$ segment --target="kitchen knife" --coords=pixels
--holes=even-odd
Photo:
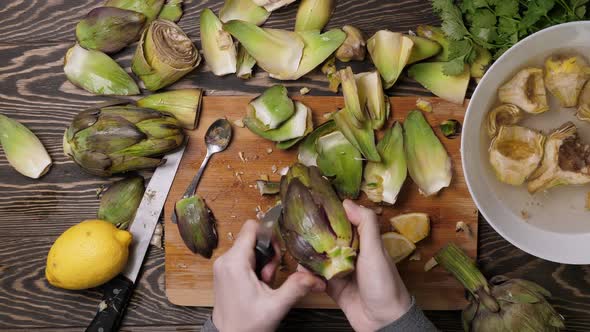
[[[93,320],[85,331],[90,332],[106,332],[117,331],[128,303],[131,297],[132,291],[156,225],[177,170],[185,149],[185,145],[182,148],[166,156],[166,163],[155,170],[129,229],[133,236],[132,243],[129,250],[129,257],[126,267],[123,272],[103,286],[103,299]]]
[[[282,212],[282,205],[279,204],[267,211],[262,220],[257,233],[257,238],[255,250],[256,264],[255,272],[259,279],[261,278],[261,272],[264,266],[270,262],[275,255],[275,251],[272,244],[272,237],[274,228],[280,217]]]

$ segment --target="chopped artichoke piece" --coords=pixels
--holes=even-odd
[[[301,0],[297,13],[295,27],[295,31],[299,32],[303,31],[316,30],[321,31],[329,21],[335,6],[335,0]]]
[[[256,180],[256,185],[261,195],[274,195],[279,193],[280,191],[280,183],[278,182],[269,181],[261,180]]]
[[[218,237],[215,225],[216,221],[213,215],[201,197],[196,195],[179,200],[175,205],[175,212],[177,223],[181,237],[186,246],[194,253],[196,253],[207,259],[211,258],[213,251],[218,246]]]
[[[43,145],[34,133],[30,131],[27,127],[15,120],[0,114],[0,144],[9,163],[15,170],[23,175],[35,179],[39,178],[48,172],[52,164],[52,160]]]
[[[99,208],[97,215],[98,219],[104,220],[110,222],[121,229],[127,229],[129,225],[132,221],[143,197],[145,189],[144,178],[141,176],[132,176],[113,183],[101,197]]]
[[[545,62],[545,86],[559,101],[562,107],[575,107],[578,103],[578,98],[583,87],[590,77],[590,70],[587,62],[583,57],[579,56],[566,57],[564,56],[550,56]]]
[[[388,30],[379,30],[367,41],[367,48],[373,62],[384,80],[385,89],[388,89],[394,85],[408,61],[414,44],[410,38],[400,33],[392,32]]]
[[[469,83],[470,77],[469,66],[465,64],[465,69],[462,74],[455,76],[449,76],[444,74],[443,69],[445,62],[433,62],[431,63],[420,63],[412,65],[408,71],[408,75],[434,94],[450,102],[458,104],[463,104]]]
[[[276,76],[287,75],[297,72],[303,55],[304,42],[300,35],[294,32],[284,30],[261,28],[252,23],[237,20],[233,20],[224,24],[223,29],[236,38],[247,51],[257,62],[260,67],[269,73]]]
[[[361,154],[344,136],[340,131],[334,131],[326,135],[320,137],[317,141],[317,152],[318,150],[317,164],[323,175],[329,177],[336,190],[341,198],[356,199],[359,194],[363,170],[363,163]]]
[[[288,5],[294,2],[296,0],[253,0],[258,6],[262,6],[269,12],[271,12]]]
[[[404,147],[403,131],[400,124],[396,123],[393,127],[386,130],[384,136],[377,145],[377,149],[381,157],[381,162],[377,163],[373,162],[368,162],[365,168],[363,185],[361,189],[365,192],[370,200],[377,203],[384,202],[393,205],[396,201],[399,193],[407,176],[407,168]]]
[[[410,56],[407,64],[412,64],[432,57],[440,53],[442,48],[440,44],[430,39],[423,37],[412,35],[407,36],[414,42]]]
[[[332,120],[330,120],[316,128],[313,132],[306,136],[305,140],[303,142],[299,147],[298,156],[298,161],[306,166],[317,166],[317,160],[318,154],[316,144],[319,138],[337,130],[335,122]]]
[[[77,44],[68,50],[65,56],[64,72],[69,81],[91,93],[98,95],[136,95],[140,93],[138,86],[125,70],[119,66],[116,62],[107,55],[99,51],[93,50],[87,50]]]
[[[317,67],[336,51],[340,45],[344,42],[346,36],[344,32],[338,29],[333,29],[321,34],[318,30],[297,32],[304,42],[305,46],[303,52],[302,58],[297,71],[290,73],[276,74],[271,72],[270,76],[277,79],[286,80],[296,80],[308,73]]]
[[[239,45],[237,59],[237,69],[236,74],[239,78],[244,79],[250,79],[252,76],[252,70],[256,63],[256,61],[247,51],[242,45]]]
[[[359,128],[354,125],[355,118],[348,110],[346,107],[333,114],[332,118],[335,122],[337,127],[353,146],[357,148],[367,160],[375,162],[380,162],[381,158],[376,148],[374,132],[370,121],[361,122],[362,126]]]
[[[474,45],[476,52],[476,57],[474,61],[470,67],[470,73],[471,77],[478,79],[483,77],[488,67],[492,61],[492,55],[490,51],[474,43]]]
[[[268,129],[255,115],[254,109],[250,106],[246,116],[243,121],[247,128],[251,130],[254,133],[263,138],[276,142],[282,142],[302,138],[309,129],[308,123],[311,118],[311,110],[300,102],[295,102],[295,113],[286,121],[282,125],[275,129]]]
[[[492,140],[489,151],[489,158],[492,166],[498,179],[502,182],[513,185],[520,185],[524,183],[539,165],[543,156],[543,146],[546,138],[541,134],[533,130],[519,126],[502,126],[499,129],[496,137]]]
[[[267,20],[270,14],[266,9],[258,5],[251,0],[225,0],[224,4],[219,13],[219,17],[224,24],[232,20],[239,20],[248,22],[260,26]]]
[[[341,202],[327,179],[322,176],[316,167],[306,167],[300,164],[294,164],[281,180],[281,200],[283,204],[283,217],[279,221],[280,232],[290,254],[303,266],[329,280],[334,277],[343,277],[351,273],[354,269],[358,246],[358,236],[347,217]]]
[[[449,186],[452,178],[451,160],[446,150],[424,117],[423,113],[418,110],[414,110],[409,113],[403,125],[404,129],[404,141],[407,164],[409,173],[412,179],[418,186],[421,193],[425,196],[429,196],[437,194],[441,189]]]
[[[321,69],[322,73],[326,75],[329,82],[329,90],[335,93],[338,93],[339,88],[341,81],[338,71],[335,64],[336,59],[333,55],[324,63]]]
[[[427,25],[421,25],[417,27],[417,33],[419,37],[426,38],[435,42],[439,44],[442,48],[438,54],[431,61],[441,62],[445,62],[450,60],[450,52],[449,48],[450,44],[449,40],[441,28]]]
[[[167,113],[175,117],[185,129],[194,130],[197,126],[201,107],[201,103],[203,91],[200,89],[179,89],[150,95],[138,100],[137,104],[139,107],[152,109]]]
[[[200,64],[200,56],[198,51],[188,36],[173,22],[161,19],[157,19],[150,24],[144,31],[138,45],[132,60],[132,70],[144,83],[146,88],[151,91],[155,91],[174,83],[187,74],[195,69]]]
[[[295,106],[292,100],[288,96],[287,89],[282,85],[276,85],[264,91],[262,95],[251,101],[249,105],[254,111],[253,117],[254,115],[268,130],[277,128],[287,120],[291,118],[295,112]]]
[[[359,100],[362,108],[366,108],[368,115],[372,122],[372,128],[376,130],[381,129],[389,117],[390,111],[389,97],[385,96],[380,76],[379,76],[378,72],[367,72],[355,75],[355,78],[358,90]]]
[[[433,107],[431,102],[427,100],[422,98],[418,98],[416,101],[416,107],[420,110],[427,113],[432,113],[433,111]]]
[[[130,10],[141,13],[147,18],[147,23],[151,22],[157,18],[164,4],[164,0],[108,0],[103,6],[110,7],[116,7],[121,9]]]
[[[440,128],[443,135],[448,138],[453,138],[460,134],[462,130],[462,126],[460,122],[458,120],[452,119],[451,119],[443,121],[440,125]]]
[[[342,29],[347,35],[344,43],[340,46],[336,52],[336,58],[343,62],[348,62],[352,60],[359,61],[364,61],[366,53],[366,38],[362,31],[355,27],[350,25],[345,25]]]
[[[530,180],[528,184],[528,191],[534,193],[543,190],[547,190],[553,187],[563,185],[577,185],[590,183],[590,146],[580,142],[575,125],[571,122],[567,122],[549,135],[545,143],[544,150],[543,159],[539,168],[530,176]]]
[[[344,98],[346,108],[353,117],[350,118],[351,122],[354,126],[358,128],[362,128],[365,121],[368,120],[364,105],[361,105],[361,101],[358,88],[357,83],[351,68],[347,67],[346,69],[340,70],[339,75],[342,82],[342,87]]]
[[[107,53],[116,53],[139,38],[142,29],[146,21],[146,17],[142,14],[134,11],[126,10],[113,7],[99,7],[90,11],[76,26],[76,38],[79,45],[87,49],[92,49]]]
[[[543,70],[536,68],[525,68],[520,71],[509,81],[499,88],[498,93],[499,100],[503,103],[513,104],[517,106],[527,113],[538,114],[549,110],[543,77]]]
[[[501,126],[508,126],[515,125],[522,119],[524,114],[517,106],[510,104],[503,104],[491,110],[488,114],[486,123],[489,136],[493,138],[497,133]]]
[[[178,22],[183,14],[183,0],[167,0],[157,18],[165,19],[174,22]]]
[[[215,75],[219,76],[223,76],[231,73],[235,73],[237,69],[237,54],[235,45],[230,34],[223,30],[223,26],[221,22],[210,9],[206,8],[201,12],[200,21],[201,42],[203,51],[203,55],[207,64]]]

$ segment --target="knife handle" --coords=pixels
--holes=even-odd
[[[94,318],[85,331],[88,332],[113,332],[118,331],[123,315],[131,297],[134,285],[132,281],[122,275],[118,275],[103,286],[103,301],[107,306],[102,310],[99,308]]]
[[[275,251],[272,244],[268,247],[263,247],[257,243],[255,250],[255,254],[256,262],[255,271],[258,279],[261,279],[261,272],[264,267],[272,260],[275,255]]]

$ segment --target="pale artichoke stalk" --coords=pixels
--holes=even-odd
[[[223,76],[231,73],[235,73],[237,69],[237,54],[236,47],[231,36],[228,32],[224,31],[222,23],[213,12],[208,8],[201,11],[200,22],[200,26],[201,42],[204,58],[207,64],[215,75],[219,76]]]
[[[252,76],[253,67],[256,65],[256,61],[247,51],[244,47],[240,44],[238,48],[237,63],[237,67],[236,74],[239,78],[244,79],[250,79]]]
[[[433,40],[426,38],[418,36],[412,35],[407,36],[414,42],[410,56],[407,64],[411,64],[433,57],[441,52],[442,48],[440,44]]]
[[[414,110],[409,113],[406,118],[403,125],[404,129],[404,144],[408,170],[412,179],[418,186],[421,194],[425,196],[435,195],[442,189],[450,185],[452,177],[451,159],[444,147],[424,117],[422,111]]]
[[[217,248],[218,242],[218,235],[215,226],[216,222],[213,215],[201,197],[196,195],[179,200],[175,205],[175,213],[179,232],[186,246],[194,253],[198,254],[207,259],[212,258],[213,250]]]
[[[575,125],[571,122],[567,122],[548,136],[544,146],[544,152],[540,167],[531,175],[528,184],[528,192],[533,193],[549,189],[556,186],[565,185],[580,185],[590,183],[590,146],[580,142]]]
[[[195,69],[200,64],[200,56],[198,51],[187,35],[173,22],[161,19],[157,19],[150,24],[144,31],[138,44],[136,51],[132,60],[132,70],[144,83],[146,88],[151,91],[155,91],[174,83],[187,74]]]
[[[270,14],[265,8],[257,5],[251,0],[225,0],[224,4],[219,13],[219,17],[222,22],[226,23],[232,20],[239,20],[248,22],[260,26],[267,20]]]
[[[223,29],[229,33],[240,42],[240,43],[257,62],[258,66],[270,73],[277,76],[284,75],[288,75],[297,72],[303,53],[303,49],[305,45],[302,38],[297,33],[285,30],[261,28],[252,23],[237,20],[233,20],[223,24]]]
[[[496,136],[492,139],[489,150],[489,159],[497,178],[502,182],[513,185],[522,185],[537,168],[543,157],[543,149],[545,140],[545,136],[534,130],[519,126],[501,126],[498,131]]]
[[[455,244],[450,243],[435,255],[435,259],[440,265],[453,274],[458,281],[469,291],[470,304],[462,311],[462,323],[465,331],[522,331],[549,332],[558,331],[565,328],[563,319],[547,301],[551,294],[536,283],[520,279],[509,279],[503,276],[498,276],[491,278],[489,283],[477,268],[474,262],[459,248]]]
[[[147,23],[149,23],[156,19],[161,11],[164,4],[164,0],[107,0],[104,6],[109,7],[115,7],[123,9],[130,10],[141,13],[147,17]]]
[[[137,101],[137,106],[157,110],[174,116],[181,124],[183,128],[191,130],[196,129],[198,122],[201,108],[201,104],[203,91],[200,89],[178,89],[149,95]]]
[[[388,89],[394,85],[404,68],[408,62],[414,43],[410,38],[400,33],[392,32],[388,30],[379,30],[367,42],[367,48],[372,60],[383,79],[385,88]]]
[[[340,131],[334,131],[318,138],[316,145],[318,154],[317,159],[317,164],[323,175],[328,177],[335,188],[339,196],[342,198],[356,199],[359,194],[362,179],[363,167],[363,160],[360,153],[344,136]]]
[[[48,172],[52,164],[52,160],[43,145],[34,133],[30,131],[27,127],[15,120],[0,114],[0,144],[9,163],[15,170],[25,176],[35,179],[39,178]]]
[[[92,108],[81,112],[76,115],[64,135],[64,153],[72,158],[78,165],[91,174],[102,176],[110,176],[114,174],[137,170],[152,169],[164,163],[160,156],[181,146],[186,141],[180,122],[171,116],[153,110],[141,108],[131,105],[114,105],[100,108]]]
[[[505,126],[516,125],[523,117],[523,112],[516,105],[508,104],[503,104],[496,107],[488,112],[486,125],[489,136],[493,138],[497,133],[501,126]]]
[[[382,128],[389,117],[390,111],[390,105],[389,100],[384,92],[381,79],[378,72],[368,72],[355,75],[356,84],[358,89],[359,99],[362,107],[366,108],[368,116],[371,120],[373,129],[378,130]]]
[[[183,0],[167,0],[159,14],[157,18],[168,20],[174,22],[178,22],[183,14]]]
[[[560,56],[551,56],[545,62],[545,85],[550,92],[558,99],[562,107],[574,107],[578,105],[578,99],[583,87],[590,77],[590,69],[586,60],[581,56],[574,56],[570,57]]]
[[[590,122],[590,84],[586,83],[579,97],[578,106],[576,114],[576,117],[581,120],[584,121]]]
[[[455,76],[444,75],[444,68],[445,62],[424,62],[412,65],[409,69],[408,72],[409,77],[415,80],[438,97],[453,103],[459,104],[463,104],[470,80],[470,73],[469,66],[465,64],[463,73]]]
[[[296,1],[294,0],[252,0],[259,6],[263,6],[267,11],[271,12],[278,9],[288,5]]]
[[[104,220],[112,223],[120,229],[127,229],[129,225],[132,221],[143,197],[145,189],[144,178],[141,176],[132,176],[113,183],[101,197],[99,208],[97,215],[98,219]]]
[[[354,269],[358,246],[358,236],[355,229],[347,218],[341,202],[327,179],[323,177],[317,167],[307,167],[300,164],[296,164],[291,167],[286,175],[281,178],[281,200],[283,204],[283,214],[279,222],[280,232],[290,254],[302,265],[311,271],[320,275],[329,280],[335,277],[343,277],[351,273]]]
[[[295,105],[288,95],[287,89],[282,85],[276,85],[265,90],[261,95],[250,102],[249,105],[254,111],[253,116],[261,122],[268,130],[277,128],[286,121],[292,117],[295,112]]]
[[[513,104],[517,106],[527,113],[537,114],[545,112],[549,110],[544,81],[543,80],[543,70],[538,68],[525,68],[520,71],[509,81],[500,87],[498,91],[498,95],[500,102],[504,103]]]
[[[353,146],[357,148],[367,160],[375,162],[380,162],[381,158],[377,150],[375,143],[375,136],[372,127],[371,121],[363,121],[360,129],[354,125],[356,118],[345,108],[333,114],[332,118],[335,122],[337,127]]]
[[[106,53],[116,53],[131,43],[139,39],[140,33],[145,24],[146,18],[143,14],[133,11],[121,9],[113,7],[99,7],[90,11],[76,26],[76,38],[79,45],[87,49],[92,49]]]
[[[295,31],[299,32],[302,31],[316,30],[321,31],[328,22],[335,7],[335,0],[301,0],[296,16]]]
[[[300,144],[298,152],[298,162],[306,166],[317,166],[317,160],[318,156],[317,145],[316,145],[319,138],[337,130],[336,123],[332,120],[330,120],[317,127],[313,132],[306,136],[305,140]]]
[[[346,34],[346,38],[344,42],[338,49],[336,52],[336,58],[343,62],[348,62],[352,60],[359,61],[364,61],[366,53],[366,38],[362,31],[355,27],[350,25],[345,25],[342,29]]]
[[[365,168],[364,175],[364,180],[361,188],[367,195],[370,200],[377,203],[384,202],[393,205],[396,201],[399,193],[404,183],[407,176],[407,168],[406,159],[404,151],[404,143],[402,126],[397,121],[394,126],[386,130],[383,138],[377,145],[378,151],[382,159],[380,163],[368,162]]]
[[[87,50],[77,44],[67,51],[64,61],[64,72],[69,81],[91,93],[98,95],[136,95],[140,93],[138,86],[125,70],[119,66],[116,62],[107,55],[99,51],[93,50]]]
[[[295,113],[279,127],[275,129],[268,129],[261,121],[256,118],[252,107],[248,107],[248,111],[246,116],[243,120],[245,126],[255,134],[263,138],[276,142],[286,142],[285,144],[276,146],[282,149],[285,149],[291,146],[307,134],[313,130],[313,124],[311,121],[311,110],[301,102],[295,102]]]
[[[329,83],[329,90],[335,93],[339,93],[338,92],[341,82],[340,76],[335,63],[336,59],[334,55],[327,60],[323,64],[321,69],[322,73],[326,75]]]

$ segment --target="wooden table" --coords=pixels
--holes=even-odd
[[[0,113],[16,118],[30,127],[43,141],[54,161],[52,171],[40,180],[31,180],[18,174],[8,166],[5,156],[0,151],[0,331],[81,331],[92,318],[101,295],[100,289],[77,292],[65,291],[49,286],[44,277],[45,258],[50,246],[57,236],[70,226],[82,220],[95,217],[98,204],[95,191],[109,180],[86,175],[62,154],[61,143],[63,131],[77,111],[105,99],[90,95],[70,84],[62,72],[64,52],[73,44],[75,25],[89,10],[101,4],[104,0],[5,0],[0,4]],[[480,220],[479,263],[487,277],[499,274],[525,278],[538,282],[554,294],[553,303],[566,320],[568,330],[590,331],[590,268],[549,263],[526,254],[502,239],[484,220]],[[168,302],[164,290],[164,250],[151,247],[123,324],[123,331],[195,331],[211,313],[209,308],[177,307]],[[419,24],[437,24],[437,19],[432,13],[428,1],[418,0],[397,1],[389,0],[339,0],[330,28],[352,23],[369,34],[384,28],[396,31],[407,31]],[[258,94],[264,87],[277,83],[260,70],[254,78],[245,82],[233,77],[217,78],[202,65],[175,87],[201,87],[209,94]],[[339,310],[295,310],[286,318],[281,331],[351,330],[345,318]],[[200,10],[209,7],[217,12],[223,2],[219,0],[186,1],[186,12],[180,24],[193,40],[199,43],[198,20]],[[303,86],[310,88],[312,94],[329,95],[324,77],[318,72],[296,82],[284,82],[294,94]],[[427,312],[428,317],[443,331],[461,330],[460,312]],[[296,5],[272,14],[267,24],[272,27],[293,28]],[[395,95],[428,94],[415,83],[404,78],[390,92]],[[115,57],[125,66],[129,66],[132,47]],[[355,71],[366,69],[368,64],[352,63]]]

